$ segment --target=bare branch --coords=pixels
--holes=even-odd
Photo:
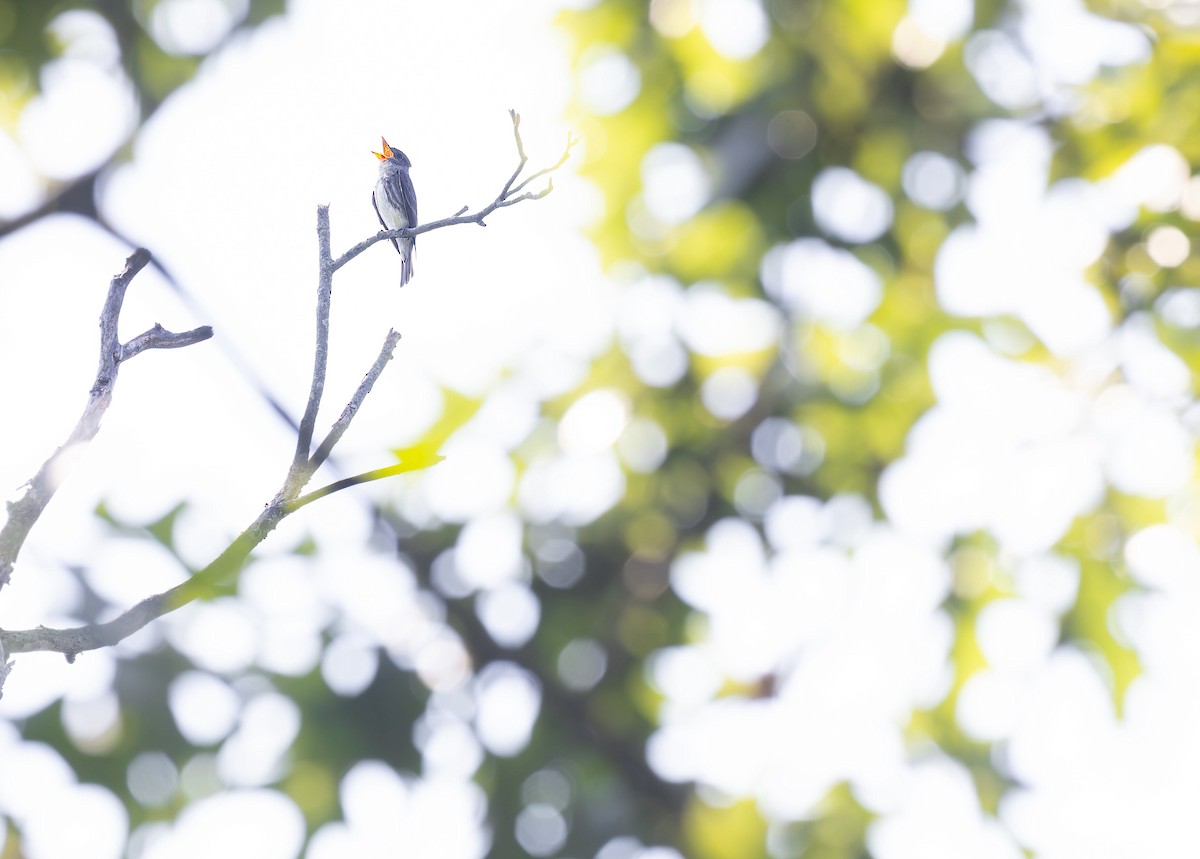
[[[314,473],[326,460],[347,429],[354,416],[391,358],[400,338],[400,333],[390,329],[378,357],[338,419],[309,462],[309,470]]]
[[[376,242],[393,237],[409,236],[458,223],[484,223],[483,219],[495,209],[546,196],[552,189],[552,182],[541,191],[516,194],[533,180],[560,168],[574,143],[570,138],[562,159],[513,188],[527,161],[519,132],[519,115],[510,110],[520,163],[496,200],[475,214],[465,215],[467,206],[450,218],[404,230],[385,232],[357,245],[337,260],[332,259],[328,205],[318,206],[317,228],[319,251],[316,342],[312,383],[306,410],[300,424],[296,450],[281,489],[259,515],[218,557],[179,586],[145,599],[111,621],[67,629],[0,630],[0,692],[11,666],[6,654],[33,651],[63,652],[71,661],[78,653],[116,644],[154,620],[198,598],[209,598],[232,590],[251,553],[286,516],[312,502],[349,487],[426,467],[442,459],[435,455],[366,472],[327,485],[301,497],[300,492],[341,439],[392,356],[401,335],[391,329],[376,360],[315,453],[309,454],[325,383],[327,366],[332,279],[335,271]],[[84,416],[64,446],[40,470],[23,499],[10,506],[10,517],[0,535],[0,587],[6,582],[18,550],[55,489],[49,474],[70,446],[92,439],[98,430],[100,417],[111,400],[111,391],[120,363],[148,349],[181,347],[213,336],[210,327],[179,333],[168,332],[158,324],[122,346],[117,337],[117,321],[126,288],[134,275],[149,261],[149,253],[141,249],[128,259],[126,269],[114,279],[101,316],[101,366]]]
[[[334,482],[289,502],[287,506],[287,512],[291,513],[308,504],[342,490],[377,480],[414,471],[418,466],[406,463],[399,463],[394,465],[372,470],[348,477]]]
[[[93,395],[101,386],[107,386],[111,393],[111,387],[116,378],[119,363],[120,345],[118,334],[118,324],[126,291],[134,276],[148,264],[151,258],[149,251],[144,248],[139,248],[127,259],[125,268],[113,278],[100,317],[101,334],[99,364],[96,383],[92,390]]]
[[[118,325],[125,295],[132,280],[151,260],[150,252],[140,247],[127,259],[124,269],[112,278],[100,318],[100,353],[97,374],[82,415],[66,441],[45,462],[28,484],[22,497],[8,506],[8,517],[0,533],[0,588],[7,584],[17,557],[29,533],[52,498],[64,475],[67,453],[91,441],[99,431],[101,419],[111,403],[113,390],[121,363],[148,348],[163,348],[188,345],[211,337],[211,329],[201,328],[183,335],[170,333],[158,326],[123,346],[118,339]]]
[[[116,644],[166,612],[165,605],[165,595],[160,594],[144,600],[112,621],[106,623],[74,628],[58,629],[39,627],[29,630],[4,632],[3,638],[14,652],[46,651],[64,653],[71,662],[78,653]]]
[[[303,482],[295,482],[296,469],[290,469],[284,486],[248,528],[217,558],[186,581],[172,589],[146,598],[111,621],[67,629],[38,628],[18,631],[0,631],[0,652],[50,651],[64,653],[71,661],[78,653],[114,645],[154,620],[199,598],[209,598],[231,590],[252,552],[287,515],[319,498],[351,486],[414,470],[414,464],[402,463],[345,479],[296,499]],[[327,456],[345,431],[390,359],[401,335],[391,330],[378,357],[318,452]],[[301,471],[306,482],[319,464],[315,456],[312,463],[306,462]],[[0,685],[3,681],[4,669],[0,668]]]
[[[518,113],[514,110],[510,108],[509,112],[513,127],[514,136],[519,158],[519,162],[517,167],[512,175],[506,183],[499,196],[503,198],[507,197],[513,184],[519,176],[528,160],[519,131],[520,117]]]
[[[311,501],[338,490],[328,487],[311,494],[296,504],[295,499],[300,490],[345,433],[358,410],[392,356],[401,335],[390,330],[379,355],[313,458],[292,465],[280,491],[246,530],[210,564],[176,587],[143,600],[111,621],[65,629],[38,628],[18,631],[0,631],[0,689],[7,673],[2,657],[4,652],[50,651],[64,653],[70,661],[79,653],[116,644],[154,620],[198,598],[209,598],[232,588],[255,547],[290,513]],[[327,265],[322,265],[322,299],[318,300],[318,350],[328,350],[329,285],[332,274]],[[318,360],[314,375],[312,416],[305,414],[310,437],[325,377],[325,361]],[[412,464],[402,464],[342,482],[347,486],[413,470]],[[193,334],[177,335],[152,329],[144,335],[149,349]],[[328,236],[327,207],[319,207],[319,231]]]
[[[303,479],[297,483],[297,469],[290,469],[283,488],[248,528],[217,558],[186,581],[172,589],[146,598],[111,621],[67,629],[38,628],[18,631],[0,631],[0,655],[6,647],[9,652],[51,651],[63,653],[72,661],[78,653],[114,645],[154,620],[199,598],[209,598],[231,590],[252,552],[287,515],[316,499],[350,486],[413,470],[413,464],[400,464],[344,480],[295,500],[295,496],[319,464],[315,457],[311,464],[307,460],[299,471]],[[379,356],[317,453],[327,456],[347,429],[354,416],[388,362],[401,335],[390,330]],[[0,667],[0,686],[5,670]]]
[[[0,641],[0,698],[3,698],[3,687],[14,664],[13,662],[8,660],[7,655],[2,641]]]
[[[564,164],[569,157],[571,149],[575,146],[578,141],[572,135],[568,135],[567,143],[563,154],[556,163],[548,167],[538,171],[528,177],[513,189],[513,193],[518,193],[521,191],[533,181],[541,177],[557,170]],[[539,196],[543,196],[550,191],[547,190]]]
[[[294,497],[312,475],[308,465],[312,439],[324,387],[328,357],[329,322],[331,299],[332,279],[336,266],[332,264],[329,213],[329,205],[319,205],[317,211],[318,252],[318,287],[316,315],[316,338],[313,375],[307,406],[300,425],[296,449],[285,487],[285,493]]]
[[[254,548],[274,529],[288,512],[277,497],[233,543],[208,565],[176,587],[143,600],[114,619],[104,623],[64,629],[39,628],[17,631],[0,631],[0,644],[10,653],[41,651],[61,652],[72,662],[78,653],[116,644],[155,619],[175,610],[198,598],[211,598],[231,590]]]
[[[453,216],[417,226],[402,229],[382,231],[352,247],[331,263],[333,270],[339,269],[379,241],[415,236],[454,225],[469,223],[486,226],[484,219],[497,209],[503,208],[528,200],[541,199],[553,190],[552,182],[539,192],[520,193],[531,181],[556,171],[568,160],[571,150],[578,141],[570,135],[563,154],[556,163],[533,174],[514,187],[516,181],[524,169],[527,159],[519,131],[520,115],[510,110],[519,162],[517,167],[496,198],[489,204],[476,212],[468,214],[468,207],[464,206]]]
[[[212,326],[202,326],[189,331],[176,333],[165,329],[157,322],[152,328],[135,337],[122,346],[118,358],[118,362],[123,362],[148,349],[169,349],[185,347],[212,338],[213,332]]]

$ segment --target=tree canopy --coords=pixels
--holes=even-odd
[[[143,645],[131,640],[111,671],[14,719],[0,744],[68,768],[137,856],[212,841],[229,802],[259,817],[267,856],[408,855],[714,859],[957,856],[1157,855],[1187,840],[1197,675],[1191,660],[1199,557],[1195,451],[1200,265],[1189,252],[1200,210],[1193,3],[1045,0],[598,0],[562,4],[555,26],[567,39],[572,85],[566,119],[580,143],[551,202],[590,212],[585,229],[605,280],[586,300],[602,336],[578,367],[561,351],[518,354],[485,392],[441,388],[440,415],[415,439],[388,439],[399,456],[444,454],[475,504],[447,514],[436,466],[355,501],[363,521],[348,539],[332,521],[249,563],[234,586]],[[103,175],[137,156],[142,125],[283,4],[219,3],[228,25],[210,44],[190,43],[164,2],[0,5],[0,72],[6,127],[15,128],[45,66],[63,58],[55,32],[103,23],[139,105],[128,135],[81,177],[49,177],[25,211],[11,213],[7,237],[63,208],[105,223]],[[188,571],[187,500],[145,521],[98,509],[106,540],[150,544]],[[8,854],[39,858],[38,816],[0,773],[0,812],[10,820]],[[86,564],[67,575],[85,584],[73,617],[91,623],[121,608],[92,582]],[[583,294],[583,270],[561,271],[561,301]],[[205,639],[253,638],[227,661]],[[497,289],[523,275],[516,260],[497,261]],[[239,830],[229,851],[257,843]]]

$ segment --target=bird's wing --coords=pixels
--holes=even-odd
[[[376,200],[375,192],[372,190],[372,203],[378,218],[385,230],[391,229],[384,220],[379,210]],[[396,239],[392,239],[392,244],[400,255],[403,256],[403,250],[402,252]]]
[[[401,196],[400,205],[409,226],[414,227],[418,225],[417,204],[414,186],[407,170],[402,170],[399,175]],[[416,237],[412,237],[413,245]]]

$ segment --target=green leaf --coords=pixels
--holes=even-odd
[[[443,408],[441,416],[420,438],[415,444],[400,448],[392,449],[394,454],[400,462],[412,467],[403,470],[418,470],[431,466],[444,459],[438,452],[445,442],[477,413],[484,400],[471,398],[443,387]]]

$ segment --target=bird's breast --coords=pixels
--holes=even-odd
[[[410,226],[403,210],[393,202],[386,179],[381,178],[377,183],[375,190],[375,202],[381,217],[389,229],[400,229]]]

